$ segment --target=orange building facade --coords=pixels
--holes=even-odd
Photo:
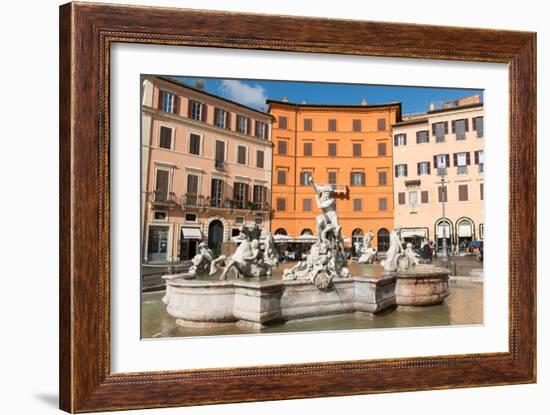
[[[401,103],[374,105],[321,105],[295,104],[282,101],[268,100],[269,112],[274,118],[272,138],[274,144],[272,170],[272,205],[273,209],[271,229],[275,235],[287,235],[290,240],[300,240],[300,235],[315,234],[315,217],[321,213],[316,203],[315,194],[309,183],[311,177],[317,184],[332,184],[337,196],[337,210],[346,246],[350,248],[370,230],[374,232],[373,244],[382,252],[387,250],[390,232],[394,224],[392,144],[391,125],[401,120]]]

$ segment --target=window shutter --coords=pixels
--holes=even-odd
[[[417,163],[417,175],[419,176],[421,173],[421,163]]]
[[[450,167],[450,158],[449,154],[444,155],[446,156],[446,167]]]
[[[445,123],[444,121],[445,133],[446,134],[448,134],[448,121],[446,121]]]
[[[164,92],[161,90],[159,90],[158,101],[158,109],[161,110],[163,109],[163,104]]]
[[[469,130],[469,119],[465,119],[464,121],[465,127],[465,131],[468,132]]]
[[[268,134],[268,125],[266,124],[265,123],[263,127],[264,131],[264,139],[267,140],[269,139]]]
[[[253,135],[252,132],[252,120],[249,118],[247,118],[247,134],[249,135]]]
[[[350,172],[350,185],[353,185],[353,172]]]
[[[404,134],[404,145],[407,145],[407,136],[408,135]]]
[[[434,155],[433,160],[433,164],[435,169],[437,169],[438,165],[437,167],[437,155]]]
[[[397,178],[398,176],[398,168],[397,164],[394,168],[395,177]]]
[[[366,183],[366,176],[364,172],[361,173],[361,177],[362,183],[360,184],[365,185]]]
[[[434,122],[432,125],[432,135],[435,136],[436,134],[436,126]]]
[[[455,167],[458,166],[458,156],[457,158],[458,154],[457,153],[453,153],[453,164]]]
[[[404,166],[404,176],[407,177],[408,175],[408,166],[406,163]]]
[[[192,110],[192,105],[193,101],[189,99],[187,101],[188,105],[188,109],[187,116],[189,118],[191,118]]]
[[[479,151],[475,151],[474,154],[474,161],[475,165],[478,165],[479,163]]]
[[[174,95],[173,98],[173,114],[177,115],[181,115],[179,113],[180,101],[180,97],[176,95]]]
[[[472,118],[472,129],[473,131],[477,131],[476,124],[476,118]]]
[[[470,152],[467,152],[466,155],[466,165],[470,165],[471,163]]]
[[[214,125],[218,126],[219,116],[219,110],[216,108],[214,108]]]
[[[398,144],[397,135],[394,135],[394,146],[397,146]]]
[[[452,123],[452,132],[454,135],[455,131],[455,122],[454,120],[450,123]]]
[[[430,163],[427,163],[427,173],[430,174],[431,174],[431,168]]]
[[[201,118],[202,122],[207,122],[207,108],[208,108],[206,104],[202,104],[202,114]]]
[[[231,114],[232,113],[228,112],[226,114],[226,129],[232,130],[231,129]]]

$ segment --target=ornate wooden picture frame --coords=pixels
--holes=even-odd
[[[341,20],[78,3],[70,3],[60,7],[60,408],[69,412],[83,412],[328,396],[526,383],[536,381],[536,37],[535,33]],[[495,353],[375,360],[292,364],[276,366],[135,373],[110,373],[110,196],[109,192],[110,106],[110,47],[117,43],[129,43],[247,49],[504,63],[509,65],[509,163],[510,167],[509,194],[510,215],[509,266],[509,352]]]

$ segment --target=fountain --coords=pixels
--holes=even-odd
[[[241,227],[239,237],[240,243],[233,255],[215,258],[204,242],[199,245],[199,253],[192,260],[193,265],[187,273],[165,275],[166,291],[163,301],[167,307],[167,312],[176,319],[177,324],[189,327],[208,327],[229,324],[234,324],[259,330],[272,325],[301,320],[323,318],[353,313],[376,313],[399,306],[422,306],[440,304],[449,295],[448,270],[418,263],[417,258],[410,245],[403,249],[400,238],[400,226],[395,227],[390,236],[390,245],[380,272],[365,271],[352,276],[348,266],[336,208],[334,192],[332,185],[318,185],[312,179],[310,183],[315,192],[317,204],[322,213],[316,217],[317,239],[306,258],[290,268],[284,270],[281,279],[275,278],[272,271],[279,268],[273,237],[269,232],[262,238],[256,225]],[[370,246],[373,234],[369,232],[359,250],[358,264],[372,264],[377,251]],[[380,267],[375,264],[364,267]]]

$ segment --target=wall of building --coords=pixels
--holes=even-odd
[[[311,229],[315,235],[315,217],[321,213],[315,202],[315,194],[312,188],[300,180],[300,173],[309,171],[316,182],[322,184],[329,183],[329,172],[333,172],[336,177],[335,183],[338,190],[337,207],[344,237],[351,238],[353,230],[359,229],[365,234],[371,229],[376,233],[383,228],[390,230],[393,226],[392,167],[392,151],[390,125],[396,122],[400,106],[355,106],[348,108],[342,106],[320,107],[270,102],[270,114],[275,117],[273,128],[274,155],[273,166],[273,202],[272,231],[284,229],[289,236],[299,236],[305,229]],[[351,185],[351,172],[362,172],[366,179],[364,185],[356,186]],[[278,184],[278,173],[281,169],[286,171],[286,184]],[[285,199],[286,210],[282,211],[277,208],[277,199]],[[386,173],[386,184],[380,184],[378,174],[381,170]],[[329,143],[336,144],[336,156],[329,155]],[[354,131],[353,120],[361,120],[361,131]],[[353,144],[361,144],[360,155],[353,155]],[[304,154],[304,143],[311,143],[311,155]],[[336,120],[336,131],[329,131],[329,120]],[[304,210],[304,199],[311,200],[311,211]],[[361,199],[361,210],[354,210],[354,199]],[[386,199],[386,210],[379,209],[379,199]],[[378,143],[385,145],[385,155],[379,154]],[[280,142],[286,142],[286,155],[281,152]],[[311,130],[305,130],[305,120],[311,120]],[[287,124],[286,129],[280,120],[286,116]],[[379,120],[384,120],[382,128],[378,129]]]

